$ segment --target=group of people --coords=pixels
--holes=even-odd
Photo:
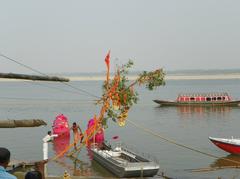
[[[27,173],[26,172],[25,179],[44,179],[44,166],[46,162],[47,164],[48,158],[48,143],[52,141],[54,137],[58,137],[58,135],[56,134],[52,134],[52,132],[50,131],[48,131],[46,136],[42,139],[43,141],[43,161],[36,163],[37,168],[35,171],[31,171]],[[7,172],[6,169],[10,161],[10,151],[6,148],[0,147],[0,179],[17,179],[15,176]],[[79,125],[75,122],[74,121],[70,129],[71,130],[72,130],[74,138],[74,147],[76,151],[77,149],[77,143],[80,142],[82,143],[83,139],[83,134],[81,129]]]
[[[52,141],[55,137],[59,137],[58,136],[57,134],[52,134],[52,132],[50,131],[48,131],[46,136],[42,139],[43,141],[43,158],[44,160],[48,160],[48,143]],[[72,127],[70,128],[73,132],[74,138],[74,147],[77,151],[77,144],[80,140],[81,143],[83,139],[83,134],[81,129],[79,125],[76,124],[76,122],[73,122]]]

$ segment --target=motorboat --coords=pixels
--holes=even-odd
[[[124,147],[123,146],[118,144],[116,147],[112,147],[109,143],[107,145],[105,141],[101,146],[97,145],[91,145],[90,151],[92,152],[93,160],[97,161],[97,162],[108,170],[115,175],[119,177],[151,177],[155,176],[158,172],[159,168],[159,165],[155,162],[137,154]]]
[[[240,139],[238,138],[219,138],[209,137],[209,138],[211,141],[213,143],[218,147],[223,150],[229,153],[234,154],[240,154]]]

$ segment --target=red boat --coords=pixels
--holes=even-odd
[[[176,100],[175,101],[163,100],[155,100],[153,101],[163,106],[178,106],[191,105],[210,106],[239,106],[240,102],[240,100],[232,100],[232,98],[225,92],[223,93],[193,93],[179,94]]]
[[[228,139],[222,138],[217,138],[209,137],[209,138],[216,146],[229,153],[234,154],[240,154],[240,139],[236,139],[232,138]]]

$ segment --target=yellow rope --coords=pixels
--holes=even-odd
[[[207,156],[217,159],[220,159],[220,157],[219,157],[215,155],[200,151],[200,150],[187,146],[183,144],[178,143],[175,141],[171,139],[165,137],[141,125],[137,124],[130,120],[128,120],[129,123],[140,129],[141,129],[146,132],[156,137],[163,139],[165,141],[173,144],[190,150],[195,152],[200,153]],[[239,165],[240,165],[240,162],[234,160],[223,158],[221,158],[223,160],[233,162]]]
[[[68,157],[72,156],[76,153],[79,153],[82,147],[86,145],[87,141],[88,140],[94,136],[99,130],[101,128],[97,128],[97,129],[92,132],[94,133],[92,133],[88,136],[87,136],[83,142],[79,144],[81,145],[75,150],[74,150],[67,154]]]
[[[56,160],[60,157],[62,156],[74,146],[74,142],[72,143],[68,146],[62,151],[58,154],[48,160],[51,161],[52,159],[52,161]]]

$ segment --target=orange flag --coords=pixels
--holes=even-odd
[[[110,49],[109,51],[105,58],[105,62],[107,66],[108,70],[109,69],[110,63]]]
[[[105,62],[107,66],[107,83],[109,80],[110,66],[110,49],[109,51],[105,58]]]

